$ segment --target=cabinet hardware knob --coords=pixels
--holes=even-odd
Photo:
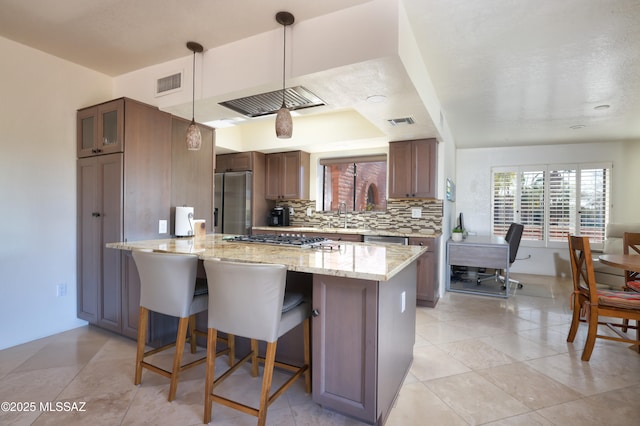
[[[99,212],[93,212],[92,215],[94,217],[99,217],[101,216]]]
[[[319,316],[320,314],[319,310],[315,309],[313,309],[311,313],[312,316],[315,317]]]

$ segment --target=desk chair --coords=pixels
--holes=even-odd
[[[509,267],[515,262],[522,236],[524,228],[524,225],[516,223],[511,223],[504,240],[509,244]],[[484,278],[480,278],[476,281],[479,286],[482,281],[491,280],[499,281],[503,283],[502,288],[504,290],[507,284],[504,276],[500,274],[501,270],[496,270],[495,274],[493,274]],[[524,286],[519,281],[509,278],[509,284],[516,284],[518,288],[522,288]]]
[[[311,390],[309,342],[310,326],[310,305],[299,298],[289,305],[284,307],[287,268],[283,265],[243,263],[218,260],[204,260],[205,269],[208,279],[209,297],[207,366],[206,364],[204,423],[211,422],[212,401],[257,417],[259,426],[265,425],[268,407],[290,386],[303,374],[305,378],[305,389],[308,394]],[[215,388],[220,384],[245,362],[251,360],[251,376],[258,376],[258,362],[264,362],[264,367],[259,406],[255,408],[237,401],[232,400],[214,392]],[[215,366],[215,357],[211,348],[219,330],[235,335],[251,339],[251,351],[214,380]],[[276,349],[278,338],[300,324],[303,324],[304,354],[304,364],[299,367],[275,361]],[[271,393],[274,365],[295,373],[275,392]],[[258,355],[258,340],[267,342],[265,357]]]
[[[587,322],[589,326],[584,349],[581,359],[585,361],[589,361],[597,338],[630,343],[638,346],[640,352],[640,328],[637,323],[640,319],[640,293],[620,291],[597,290],[590,246],[588,237],[568,236],[573,284],[572,303],[573,315],[567,342],[573,342],[580,322]],[[605,325],[618,336],[616,337],[598,333],[598,325]],[[627,328],[636,329],[636,338],[632,339],[625,332]],[[622,319],[625,323],[612,323],[605,321],[605,317]],[[628,320],[636,320],[636,326],[628,325]]]

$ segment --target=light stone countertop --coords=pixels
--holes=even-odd
[[[150,250],[162,252],[196,254],[202,260],[213,258],[234,261],[287,265],[288,270],[309,273],[378,281],[387,281],[418,258],[427,249],[420,246],[382,245],[368,243],[336,242],[331,244],[332,249],[322,248],[304,248],[241,242],[223,241],[224,234],[210,234],[203,238],[189,237],[125,242],[107,243],[105,247],[129,251],[136,250]]]
[[[285,226],[281,227],[259,226],[253,226],[252,230],[269,231],[275,234],[292,233],[301,234],[313,232],[327,234],[343,234],[366,235],[371,235],[396,236],[414,238],[436,238],[442,235],[439,233],[435,233],[405,232],[393,230],[358,228],[351,228],[329,227],[325,228],[317,227],[307,227]]]

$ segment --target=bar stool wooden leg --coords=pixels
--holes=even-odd
[[[273,342],[268,342],[266,350],[264,371],[263,372],[263,378],[260,402],[260,406],[258,414],[258,426],[264,426],[266,423],[267,410],[270,402],[269,398],[275,362],[275,358],[277,343],[277,341]]]
[[[251,339],[251,352],[252,350],[251,361],[252,365],[251,374],[254,378],[258,376],[258,369],[259,365],[258,358],[258,341],[255,339]]]
[[[228,365],[231,366],[235,363],[235,336],[232,334],[228,334],[227,332],[227,347],[229,348],[228,359]]]
[[[172,371],[168,401],[173,401],[176,393],[183,352],[184,350],[189,320],[189,318],[180,318],[178,328],[176,344],[176,351],[174,355],[173,367]]]
[[[204,410],[204,423],[207,424],[211,421],[212,401],[210,396],[212,392],[214,380],[215,368],[216,353],[217,329],[208,328],[207,345],[207,356],[205,378],[205,387]]]
[[[190,343],[190,347],[191,353],[195,353],[197,349],[196,325],[196,319],[195,315],[193,315],[189,317],[189,321]]]
[[[137,340],[136,364],[134,384],[138,386],[141,382],[142,368],[142,362],[144,357],[144,353],[146,340],[146,334],[148,323],[149,310],[145,308],[140,306],[139,313],[138,335]]]

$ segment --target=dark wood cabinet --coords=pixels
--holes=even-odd
[[[439,261],[438,263],[440,237],[436,238],[409,238],[409,244],[427,247],[428,251],[419,257],[417,261],[417,277],[416,302],[418,306],[435,307],[439,299]]]
[[[122,186],[123,154],[110,154],[106,155],[79,159],[77,168],[78,188],[77,204],[78,208],[78,232],[77,275],[78,279],[77,302],[78,317],[110,330],[119,332],[121,315],[120,304],[120,268],[121,254],[116,250],[107,250],[103,248],[103,242],[119,241],[122,237],[122,211],[123,199]]]
[[[118,105],[117,123],[108,122],[110,126],[122,133],[118,140],[123,152],[114,154],[105,154],[104,150],[86,158],[78,150],[78,292],[78,317],[104,328],[136,338],[132,324],[137,326],[137,305],[135,319],[131,318],[133,305],[139,303],[139,287],[130,282],[132,275],[137,281],[137,270],[133,273],[130,267],[131,259],[118,250],[104,248],[106,243],[127,240],[154,239],[168,236],[159,232],[159,220],[169,220],[171,188],[171,116],[151,106],[125,98],[78,111],[78,147],[82,146],[84,134],[82,121],[86,119],[88,110],[108,110],[107,106]]]
[[[310,154],[302,151],[292,151],[289,152],[269,154],[265,155],[266,169],[265,183],[266,181],[265,198],[271,200],[308,199],[309,193],[309,176]]]
[[[243,171],[253,171],[254,152],[249,151],[247,152],[243,152],[217,155],[216,158],[215,173]]]
[[[411,141],[391,142],[389,146],[389,198],[435,198],[436,194],[437,139],[424,139]]]
[[[382,282],[332,276],[313,275],[312,368],[313,401],[320,405],[358,419],[369,424],[384,424],[396,395],[411,364],[413,346],[415,342],[415,304],[407,303],[415,297],[416,262],[414,262],[388,281]]]
[[[77,114],[77,154],[78,158],[122,152],[124,148],[124,135],[123,131],[124,113],[124,105],[125,101],[121,98],[91,107],[79,110]]]

